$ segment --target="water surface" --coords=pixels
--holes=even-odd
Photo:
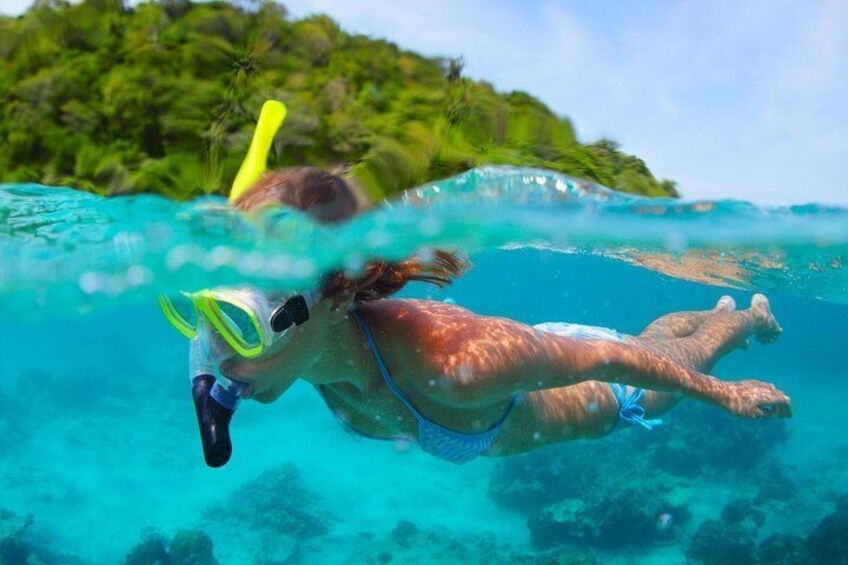
[[[47,563],[113,563],[122,561],[141,542],[158,535],[165,545],[181,530],[208,535],[219,563],[271,563],[548,562],[552,559],[631,563],[682,563],[703,558],[702,546],[767,563],[791,551],[820,563],[841,537],[825,520],[848,492],[845,349],[848,314],[848,210],[811,205],[766,210],[743,202],[645,201],[560,175],[529,169],[486,168],[424,187],[340,227],[318,227],[302,215],[279,210],[254,221],[228,210],[219,198],[179,204],[148,196],[106,199],[68,189],[25,185],[0,185],[0,477],[0,539],[18,539]],[[186,341],[161,318],[155,294],[247,280],[268,287],[306,289],[331,269],[357,270],[368,258],[399,258],[436,247],[460,248],[469,254],[475,268],[445,291],[414,285],[403,296],[453,301],[482,314],[506,316],[528,323],[568,321],[602,325],[635,334],[656,317],[671,311],[709,308],[726,292],[744,306],[754,291],[767,292],[785,332],[777,343],[731,354],[714,371],[724,379],[758,378],[774,382],[792,396],[796,416],[789,422],[752,422],[732,419],[711,408],[686,401],[673,410],[661,430],[626,429],[600,441],[557,446],[509,459],[480,459],[462,467],[444,463],[408,445],[358,439],[341,428],[312,389],[299,385],[271,406],[244,404],[233,426],[236,453],[227,468],[212,470],[203,465],[188,388]]]

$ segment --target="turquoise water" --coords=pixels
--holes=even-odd
[[[648,563],[725,562],[754,563],[848,562],[848,488],[848,371],[843,360],[848,312],[848,210],[816,206],[764,209],[741,202],[645,201],[562,176],[528,169],[486,168],[423,188],[338,228],[318,227],[299,214],[275,211],[254,222],[227,210],[219,198],[180,204],[148,196],[105,199],[67,189],[0,184],[0,557],[11,563],[29,551],[46,563],[118,563],[133,551],[151,556],[170,543],[173,556],[187,546],[201,554],[207,535],[219,563],[493,563]],[[672,311],[709,308],[725,292],[745,306],[754,290],[768,293],[785,334],[774,344],[732,353],[715,368],[718,377],[769,379],[792,396],[795,415],[789,422],[744,422],[689,401],[675,407],[660,430],[624,429],[602,440],[551,447],[510,459],[480,459],[462,467],[441,462],[408,445],[371,441],[346,433],[308,386],[297,386],[272,405],[244,404],[233,423],[235,454],[228,467],[212,470],[203,465],[188,388],[186,342],[163,319],[154,301],[157,293],[249,280],[268,287],[305,288],[330,269],[355,268],[371,257],[403,257],[438,245],[468,251],[475,267],[446,291],[411,286],[403,295],[455,302],[481,314],[505,316],[529,323],[560,320],[607,326],[635,334],[656,317]]]

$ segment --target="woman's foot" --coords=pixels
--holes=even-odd
[[[754,315],[756,323],[756,327],[754,333],[755,338],[761,343],[766,344],[770,343],[776,340],[782,332],[782,329],[775,318],[770,308],[769,300],[764,294],[754,294],[751,300],[750,310]]]
[[[719,300],[714,308],[715,311],[720,311],[731,312],[735,311],[737,306],[735,300],[731,296],[727,295],[723,295]]]

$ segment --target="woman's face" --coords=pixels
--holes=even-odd
[[[229,379],[247,383],[248,387],[243,396],[265,403],[274,401],[298,378],[309,378],[309,369],[323,348],[332,342],[333,326],[342,319],[351,302],[337,304],[331,299],[322,299],[312,306],[309,319],[301,325],[293,327],[280,338],[273,341],[260,356],[248,359],[240,356],[233,351],[220,364],[221,373]]]

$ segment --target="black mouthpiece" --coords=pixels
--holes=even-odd
[[[229,461],[232,453],[232,445],[229,431],[229,427],[234,411],[223,406],[214,399],[211,395],[212,388],[216,381],[212,375],[199,375],[193,380],[192,395],[197,417],[204,456],[206,464],[211,467],[221,467]]]

